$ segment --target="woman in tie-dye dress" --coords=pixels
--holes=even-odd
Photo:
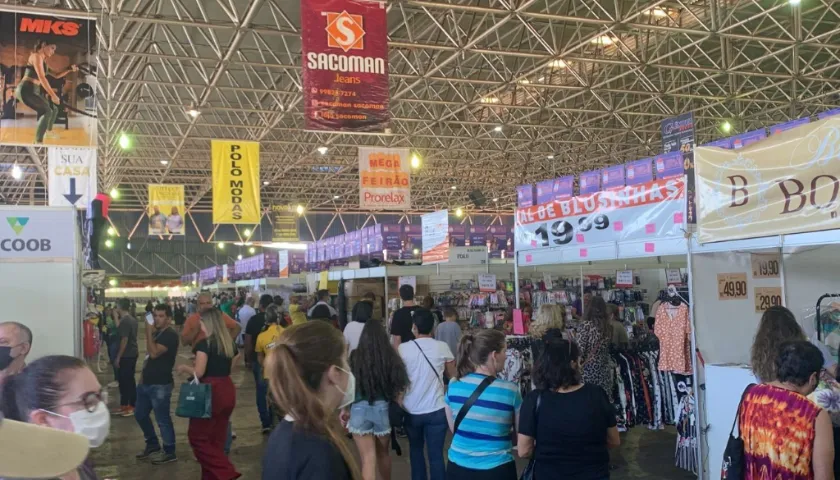
[[[808,341],[793,341],[784,343],[780,346],[776,360],[776,380],[751,387],[744,397],[739,413],[739,433],[744,442],[745,456],[744,480],[834,480],[833,462],[834,450],[831,421],[827,412],[806,398],[816,388],[823,363],[822,353]]]

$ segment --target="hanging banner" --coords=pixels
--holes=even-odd
[[[720,139],[713,141],[702,146],[707,147],[714,147],[726,149],[732,149],[732,138],[730,137]]]
[[[654,157],[654,162],[656,170],[656,179],[664,179],[678,177],[682,177],[685,173],[683,158],[682,152],[671,152],[673,153],[664,154]]]
[[[529,207],[534,205],[535,201],[534,186],[529,184],[516,187],[517,193],[517,206],[522,207]]]
[[[661,122],[661,131],[664,156],[672,153],[673,157],[666,157],[661,164],[659,160],[655,161],[658,179],[686,175],[686,201],[687,223],[696,224],[696,187],[693,156],[693,152],[696,144],[694,117],[692,111],[672,118],[666,119]],[[659,167],[665,168],[664,173]],[[679,168],[674,164],[680,163]]]
[[[449,255],[449,237],[448,210],[442,210],[426,214],[421,217],[422,233],[422,260],[423,264],[429,264],[442,263],[448,261]]]
[[[299,242],[298,218],[290,205],[272,205],[271,210],[273,227],[272,232],[272,242]]]
[[[385,132],[390,118],[389,105],[388,53],[386,7],[385,2],[360,0],[302,0],[301,5],[301,29],[305,126],[306,130],[358,132]]]
[[[290,271],[290,255],[288,250],[280,250],[278,253],[278,278],[288,278]]]
[[[360,208],[368,210],[405,210],[411,208],[409,149],[359,147],[360,202]]]
[[[71,206],[79,208],[87,208],[96,195],[97,191],[97,150],[93,148],[79,148],[49,147],[48,154],[49,205],[62,207]]]
[[[840,117],[830,117],[824,120],[804,125],[775,135],[759,143],[737,150],[700,147],[696,153],[699,193],[698,218],[698,232],[700,243],[807,232],[840,228],[838,205],[840,198],[840,152]]]
[[[537,204],[545,203],[553,199],[554,192],[554,188],[555,180],[545,180],[536,184],[536,200]]]
[[[570,175],[553,179],[553,200],[564,200],[570,198],[574,195],[574,183],[575,177]]]
[[[630,162],[625,165],[626,177],[626,185],[637,185],[651,182],[653,179],[652,158],[646,158],[646,159]]]
[[[22,13],[0,12],[0,57],[3,68],[2,97],[0,101],[0,144],[77,146],[94,148],[97,144],[97,118],[96,103],[97,77],[96,56],[97,45],[96,24],[94,20]]]
[[[516,209],[515,246],[518,251],[564,246],[585,246],[609,241],[630,240],[639,240],[683,235],[685,200],[685,183],[683,178],[660,180],[641,185],[577,196],[569,200],[552,202],[528,208]]]
[[[799,119],[775,125],[770,128],[770,135],[774,135],[797,127],[806,124],[810,123],[810,117],[805,117]]]
[[[260,160],[259,156],[260,146],[258,142],[231,140],[212,140],[212,183],[213,205],[213,223],[220,224],[255,224],[260,223],[261,214],[260,197]]]
[[[840,115],[840,108],[836,108],[823,112],[821,112],[817,114],[818,120],[822,120],[829,117],[837,115]]]
[[[763,139],[766,138],[766,132],[764,128],[756,130],[738,135],[732,137],[732,149],[738,149],[746,147]]]
[[[182,216],[185,212],[184,197],[184,185],[148,185],[149,206],[148,210],[149,222],[148,235],[184,235],[184,220]]]
[[[582,195],[598,192],[601,188],[600,179],[601,181],[601,175],[599,169],[594,171],[582,172],[579,177],[579,194]]]
[[[625,172],[624,165],[614,165],[616,166],[607,167],[602,170],[602,189],[611,189],[620,188],[625,186]]]

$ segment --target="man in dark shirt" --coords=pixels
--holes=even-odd
[[[117,301],[117,308],[120,321],[118,328],[119,346],[114,365],[118,370],[118,379],[120,395],[120,407],[112,414],[127,417],[133,416],[135,407],[136,397],[135,369],[139,352],[137,342],[138,325],[137,320],[129,311],[131,304],[127,298],[123,298]]]
[[[414,288],[410,285],[402,285],[399,289],[399,293],[403,303],[403,307],[394,312],[391,327],[392,345],[398,350],[400,344],[413,340],[415,338],[412,332],[413,323],[412,314],[419,307],[415,305],[414,298]]]
[[[266,319],[265,314],[266,310],[274,301],[272,296],[268,294],[262,294],[259,300],[259,311],[250,318],[246,326],[244,343],[245,345],[245,358],[246,364],[252,368],[256,385],[256,402],[262,427],[262,432],[266,434],[271,432],[273,420],[273,416],[267,401],[268,389],[268,385],[264,378],[260,363],[256,359],[255,350],[257,338],[264,328]]]
[[[178,334],[172,327],[172,311],[170,305],[160,304],[153,308],[154,323],[146,326],[145,331],[147,354],[142,371],[141,382],[137,387],[137,398],[135,414],[136,420],[144,434],[146,446],[143,452],[137,455],[137,459],[145,459],[161,451],[161,446],[150,418],[150,413],[154,411],[163,445],[163,453],[151,464],[160,465],[176,461],[175,448],[175,434],[170,412],[173,387],[173,370],[177,355],[179,340]]]

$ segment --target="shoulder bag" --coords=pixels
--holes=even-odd
[[[721,471],[721,480],[742,480],[744,477],[744,463],[745,449],[743,440],[740,436],[740,431],[737,438],[734,435],[736,426],[740,427],[738,422],[742,405],[745,397],[755,384],[750,384],[743,393],[738,405],[729,438],[723,455],[723,459]]]
[[[454,423],[453,435],[457,433],[459,427],[469,410],[488,386],[496,380],[496,378],[491,376],[486,376],[463,405],[459,411]]]
[[[520,480],[534,480],[535,478],[534,471],[535,467],[536,449],[536,429],[538,425],[538,416],[541,402],[542,392],[540,392],[537,397],[534,416],[534,421],[535,429],[534,434],[535,446],[530,459],[525,469],[520,477]]]
[[[416,341],[417,340],[412,340],[412,341],[417,347],[425,359],[435,375],[436,378],[438,379],[442,386],[444,385],[442,380],[436,369],[428,358],[425,353],[420,346]]]

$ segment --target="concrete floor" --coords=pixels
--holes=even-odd
[[[200,479],[200,467],[194,459],[187,440],[188,420],[173,416],[177,439],[178,462],[161,466],[153,466],[147,461],[138,461],[133,457],[144,448],[142,433],[133,418],[113,418],[110,439],[101,447],[93,452],[93,460],[100,478],[116,480],[181,479]],[[611,476],[612,480],[640,479],[663,480],[688,480],[696,477],[673,466],[673,456],[676,434],[672,428],[661,431],[653,431],[638,426],[622,436],[622,445],[618,451],[614,452],[613,463],[616,467]],[[266,437],[261,434],[254,400],[255,390],[252,374],[240,366],[234,371],[232,378],[237,387],[237,406],[232,417],[237,439],[232,443],[231,460],[246,480],[261,478],[261,460]],[[393,479],[410,479],[407,440],[401,439],[403,457],[397,457],[393,452]],[[114,379],[108,367],[103,360],[100,380],[104,386]],[[119,403],[117,388],[111,388],[110,402],[113,406]],[[189,361],[189,350],[182,349],[177,362],[184,363]],[[146,346],[141,341],[140,346],[142,358]],[[145,338],[141,325],[140,340]],[[177,399],[177,386],[172,399]],[[520,470],[526,463],[519,461]],[[183,380],[176,378],[176,384]],[[141,366],[138,361],[138,373]]]

